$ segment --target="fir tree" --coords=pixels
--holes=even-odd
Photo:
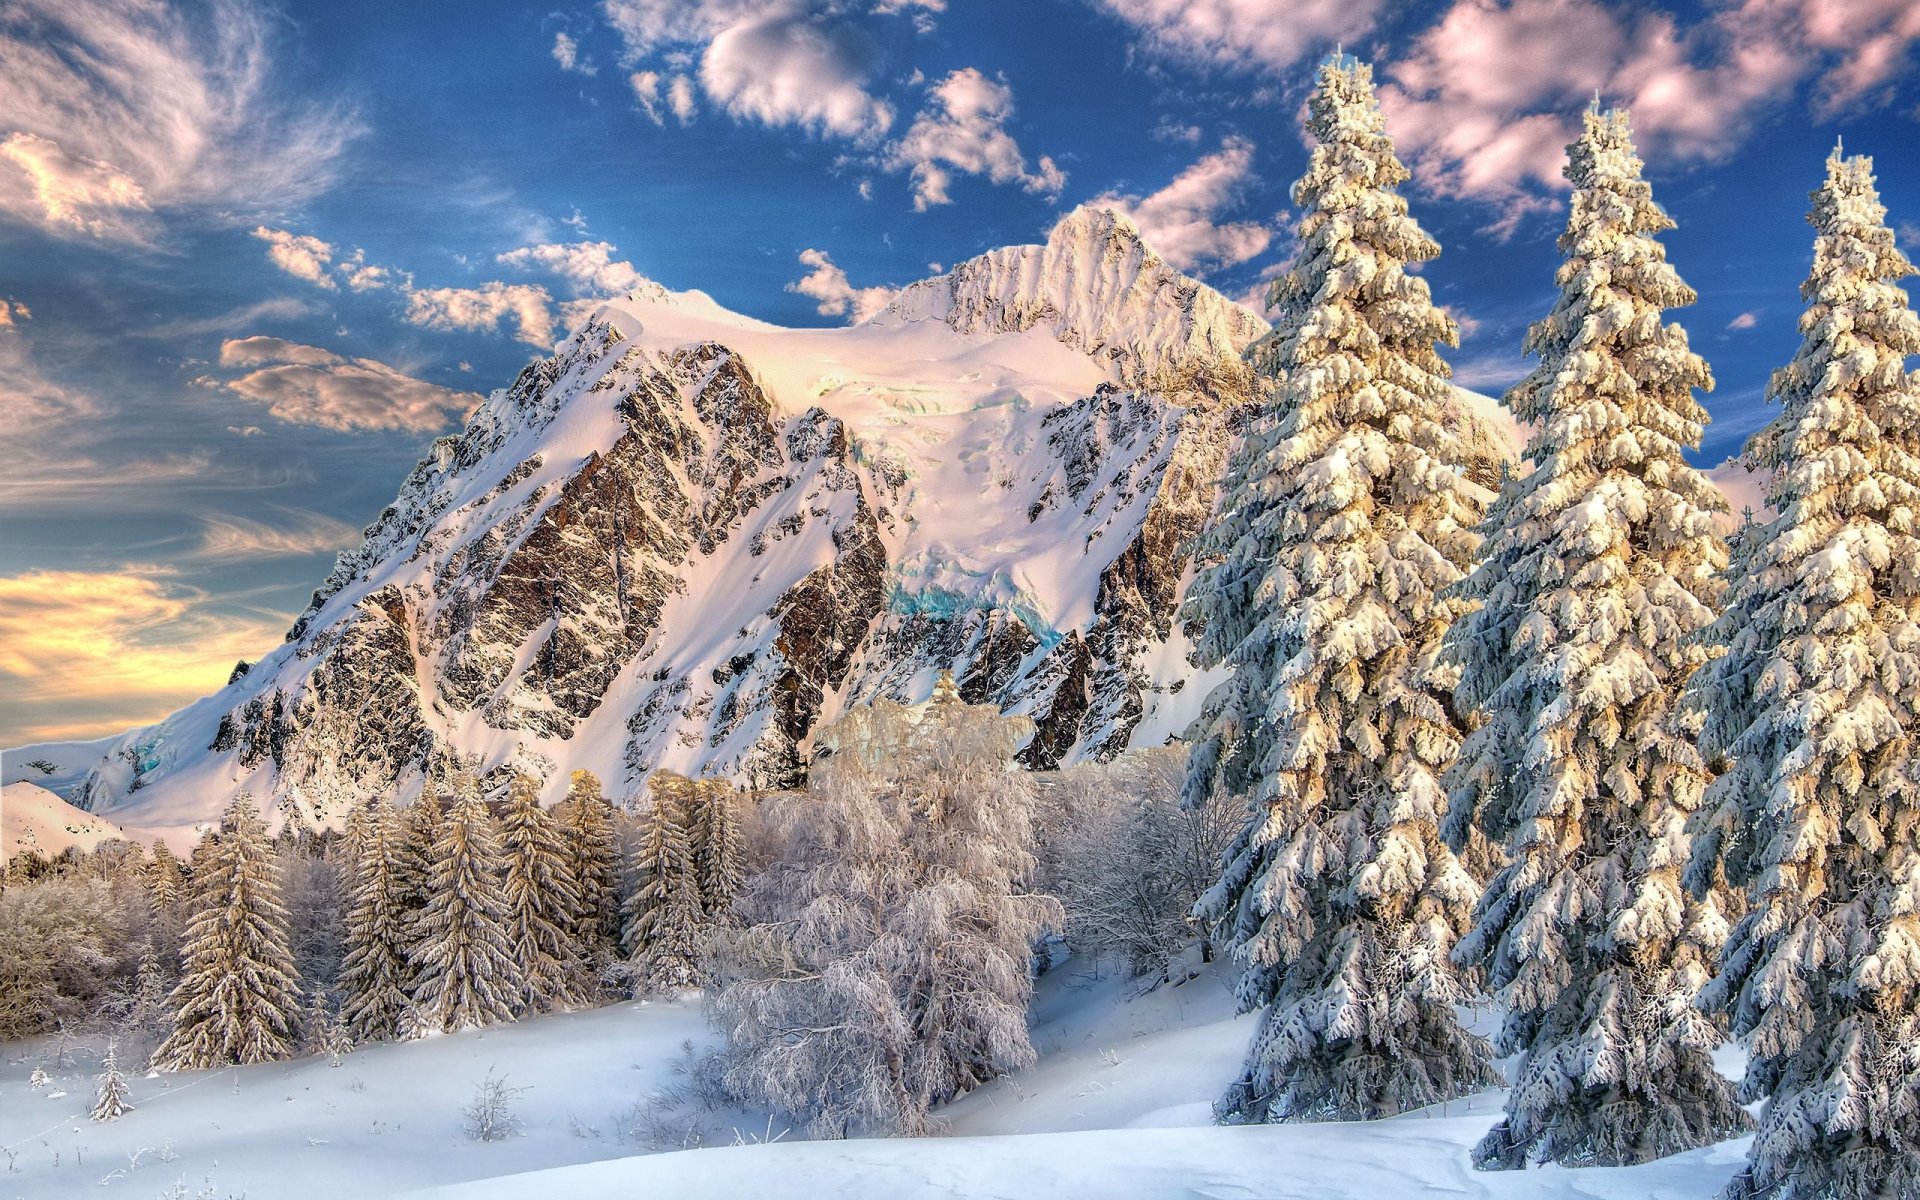
[[[569,793],[556,808],[568,858],[568,874],[576,886],[578,901],[569,923],[578,961],[584,970],[595,974],[614,959],[620,928],[620,911],[616,894],[617,856],[615,850],[612,807],[605,799],[597,776],[581,769],[571,775]]]
[[[266,830],[249,795],[243,791],[229,804],[218,831],[208,830],[196,852],[182,977],[168,1001],[174,1013],[173,1030],[154,1054],[155,1067],[171,1071],[280,1060],[292,1056],[298,1024],[299,998],[289,940],[287,916],[280,899],[276,868]]]
[[[500,825],[506,862],[505,897],[508,907],[509,945],[524,977],[524,989],[517,1004],[522,1012],[545,1011],[556,1003],[570,1002],[579,977],[576,949],[568,927],[580,903],[570,871],[569,856],[556,819],[539,805],[536,780],[516,773],[510,787],[508,803]]]
[[[303,1033],[302,1053],[308,1056],[326,1056],[331,1067],[341,1066],[342,1056],[351,1051],[352,1042],[344,1023],[327,993],[316,986],[310,991]]]
[[[90,1114],[91,1121],[109,1122],[134,1109],[134,1105],[130,1102],[128,1088],[118,1064],[117,1039],[110,1039],[98,1090]]]
[[[745,863],[739,812],[740,794],[724,780],[701,780],[696,786],[698,825],[694,851],[700,893],[706,914],[711,918],[719,918],[726,913],[745,880]]]
[[[181,898],[186,880],[182,866],[163,841],[156,841],[153,846],[152,858],[145,871],[145,879],[151,901],[156,913],[168,913]]]
[[[473,776],[461,774],[454,779],[455,797],[443,820],[430,872],[430,898],[418,922],[412,956],[415,975],[413,1019],[417,1030],[451,1032],[513,1019],[515,1001],[524,991],[522,971],[512,957],[503,884],[505,864],[492,819]]]
[[[1743,1095],[1768,1101],[1745,1168],[1725,1196],[1817,1200],[1920,1196],[1920,790],[1913,744],[1920,682],[1920,377],[1905,365],[1920,349],[1920,323],[1898,281],[1914,272],[1887,225],[1867,158],[1843,158],[1836,147],[1809,218],[1817,233],[1798,354],[1769,384],[1782,413],[1747,444],[1748,459],[1774,472],[1769,501],[1777,516],[1758,532],[1712,637],[1726,652],[1694,675],[1702,749],[1731,765],[1708,789],[1707,833],[1696,840],[1694,880],[1705,884],[1717,870],[1748,890],[1749,909],[1726,941],[1720,975],[1702,994],[1702,1003],[1725,1014],[1750,1051]]]
[[[151,1033],[164,1029],[170,1024],[171,1015],[168,1009],[168,987],[154,940],[149,936],[136,972],[133,991],[128,1008],[128,1025],[136,1031]]]
[[[352,875],[357,880],[346,921],[346,948],[340,980],[342,1020],[352,1039],[363,1042],[398,1037],[411,1004],[410,992],[413,973],[407,957],[413,942],[414,917],[409,913],[403,880],[407,833],[405,814],[376,798],[365,808],[365,827]]]
[[[628,900],[623,940],[628,948],[630,969],[636,993],[668,994],[697,984],[696,944],[703,925],[704,908],[688,832],[689,818],[696,785],[688,778],[660,769],[650,779],[651,804],[634,854],[633,873],[640,886]]]
[[[1463,473],[1473,451],[1456,428],[1447,369],[1435,345],[1456,343],[1456,328],[1409,266],[1438,255],[1395,188],[1409,177],[1385,133],[1368,66],[1339,57],[1323,66],[1309,107],[1316,146],[1294,196],[1302,212],[1296,264],[1272,289],[1279,323],[1251,354],[1272,391],[1232,460],[1220,516],[1201,540],[1202,557],[1217,560],[1194,584],[1189,617],[1201,625],[1198,661],[1235,670],[1205,701],[1192,738],[1186,802],[1195,806],[1216,795],[1244,799],[1250,814],[1200,908],[1246,965],[1237,990],[1243,1010],[1264,1009],[1243,1076],[1219,1106],[1224,1117],[1246,1121],[1376,1118],[1467,1094],[1496,1081],[1485,1041],[1462,1030],[1453,1009],[1467,990],[1447,959],[1479,891],[1438,834],[1445,794],[1439,777],[1459,747],[1449,674],[1434,663],[1441,636],[1463,604],[1444,595],[1473,557],[1485,493]]]
[[[1694,636],[1712,620],[1724,552],[1715,524],[1725,501],[1683,453],[1698,446],[1707,415],[1692,393],[1713,384],[1707,366],[1662,311],[1695,301],[1654,238],[1675,225],[1653,199],[1623,113],[1592,107],[1565,171],[1573,187],[1556,307],[1527,337],[1541,364],[1504,398],[1517,419],[1532,424],[1528,475],[1510,479],[1484,524],[1483,558],[1460,590],[1482,606],[1452,627],[1446,653],[1463,668],[1457,696],[1485,715],[1450,775],[1449,842],[1459,850],[1474,826],[1507,849],[1508,865],[1489,882],[1455,960],[1484,971],[1508,1011],[1496,1050],[1524,1056],[1502,1121],[1474,1151],[1480,1167],[1629,1165],[1721,1140],[1751,1125],[1709,1056],[1720,1034],[1692,1005],[1725,930],[1716,908],[1701,913],[1682,888],[1688,815],[1698,808],[1707,774],[1691,741],[1672,719],[1681,686],[1706,655]]]

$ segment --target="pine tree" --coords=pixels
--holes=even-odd
[[[151,860],[146,869],[145,878],[149,896],[156,913],[168,912],[180,900],[186,880],[182,866],[163,841],[156,841],[153,846]]]
[[[578,961],[589,975],[596,974],[613,960],[616,953],[621,918],[615,890],[618,861],[615,848],[612,807],[604,797],[599,779],[590,771],[578,770],[571,775],[569,793],[556,808],[567,852],[569,874],[578,892],[578,902],[569,923]]]
[[[694,851],[700,894],[709,919],[723,918],[745,881],[745,863],[739,812],[740,794],[725,780],[702,780],[695,786],[698,817]]]
[[[171,1015],[168,1009],[168,989],[156,946],[151,936],[147,941],[136,971],[133,991],[128,1009],[128,1024],[131,1029],[145,1033],[156,1032],[170,1026]]]
[[[521,1012],[544,1011],[556,1004],[571,1002],[580,975],[575,946],[567,928],[579,906],[578,891],[569,872],[569,857],[557,820],[539,805],[536,780],[516,773],[510,787],[508,804],[501,823],[503,849],[506,857],[505,897],[508,907],[509,945],[524,975],[524,989],[517,1003]]]
[[[310,990],[303,1032],[302,1053],[307,1056],[326,1056],[331,1067],[341,1066],[342,1056],[352,1050],[352,1041],[343,1021],[326,992],[318,986]]]
[[[1222,1117],[1247,1121],[1376,1118],[1464,1095],[1496,1081],[1485,1041],[1462,1030],[1453,1009],[1468,991],[1447,958],[1479,891],[1438,834],[1445,794],[1439,778],[1459,747],[1449,674],[1434,663],[1440,639],[1462,603],[1444,596],[1473,557],[1485,493],[1463,473],[1472,451],[1455,425],[1447,368],[1435,346],[1457,342],[1456,328],[1408,265],[1433,259],[1439,249],[1411,218],[1396,188],[1409,177],[1385,131],[1368,66],[1338,57],[1322,67],[1309,112],[1317,146],[1293,195],[1302,212],[1296,264],[1272,289],[1278,325],[1251,353],[1272,391],[1232,459],[1221,513],[1201,541],[1202,558],[1218,560],[1195,581],[1188,618],[1201,624],[1200,665],[1235,669],[1207,698],[1193,730],[1186,800],[1196,806],[1215,796],[1242,798],[1250,814],[1200,908],[1246,966],[1237,990],[1243,1010],[1264,1009],[1242,1078],[1219,1105]]]
[[[346,950],[340,979],[342,1023],[354,1041],[366,1042],[399,1036],[409,1010],[413,971],[407,958],[414,939],[414,918],[408,911],[403,875],[407,836],[406,814],[376,798],[365,809],[365,827],[352,874],[357,881],[346,922]]]
[[[697,941],[703,925],[704,906],[687,827],[697,787],[691,779],[659,769],[649,780],[651,803],[634,856],[633,873],[640,886],[627,902],[623,940],[628,949],[631,976],[637,994],[668,994],[697,985]]]
[[[1713,385],[1707,366],[1662,311],[1695,301],[1654,238],[1674,225],[1644,182],[1625,113],[1592,107],[1565,171],[1573,188],[1556,306],[1527,336],[1541,363],[1504,401],[1534,432],[1527,450],[1532,472],[1508,481],[1484,525],[1483,559],[1459,590],[1482,605],[1451,628],[1445,654],[1462,666],[1458,698],[1485,715],[1449,776],[1453,796],[1446,833],[1459,850],[1474,826],[1506,848],[1508,863],[1486,887],[1455,960],[1484,971],[1508,1011],[1496,1050],[1524,1056],[1501,1123],[1475,1149],[1477,1166],[1509,1169],[1549,1160],[1568,1166],[1633,1164],[1721,1140],[1751,1125],[1709,1056],[1720,1034],[1692,1003],[1719,946],[1701,935],[1725,931],[1716,909],[1701,913],[1682,888],[1687,818],[1699,805],[1707,774],[1690,738],[1672,719],[1681,686],[1707,654],[1694,636],[1712,620],[1725,556],[1715,519],[1726,505],[1709,479],[1686,463],[1708,417],[1692,392]]]
[[[90,1114],[91,1121],[106,1122],[115,1120],[136,1107],[130,1102],[128,1087],[118,1065],[117,1039],[110,1039],[98,1090]]]
[[[1703,883],[1717,870],[1748,891],[1749,908],[1726,942],[1719,977],[1702,993],[1702,1004],[1726,1014],[1750,1051],[1743,1095],[1768,1101],[1746,1168],[1724,1195],[1799,1200],[1920,1196],[1920,760],[1913,754],[1920,676],[1920,377],[1904,364],[1920,350],[1920,323],[1898,281],[1915,272],[1888,229],[1868,158],[1843,158],[1836,147],[1808,218],[1817,232],[1799,352],[1768,387],[1783,412],[1747,444],[1747,458],[1774,473],[1768,502],[1778,515],[1759,531],[1712,637],[1726,652],[1694,675],[1703,751],[1731,765],[1708,789],[1708,834],[1697,839],[1693,876]]]
[[[418,1031],[452,1032],[513,1019],[515,1001],[525,988],[521,967],[512,957],[503,884],[505,864],[491,816],[472,776],[462,773],[454,779],[455,797],[442,822],[430,872],[430,897],[417,925],[412,960],[415,975],[413,1020]]]
[[[225,810],[219,831],[208,830],[196,852],[182,977],[168,1001],[174,1013],[173,1029],[153,1056],[156,1069],[174,1071],[279,1060],[292,1056],[298,1023],[299,1000],[289,939],[287,915],[281,903],[275,863],[265,828],[249,795],[242,791]]]

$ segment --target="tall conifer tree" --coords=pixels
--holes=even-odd
[[[1808,217],[1817,233],[1799,351],[1768,389],[1784,410],[1746,448],[1754,465],[1773,471],[1769,502],[1778,515],[1753,534],[1724,614],[1711,632],[1726,652],[1694,675],[1702,749],[1731,768],[1712,783],[1692,871],[1702,885],[1719,872],[1748,890],[1749,910],[1734,928],[1703,1002],[1727,1014],[1749,1050],[1744,1096],[1768,1101],[1747,1168],[1726,1191],[1727,1197],[1809,1200],[1920,1196],[1920,767],[1913,752],[1920,681],[1920,380],[1905,364],[1920,351],[1920,322],[1899,282],[1916,270],[1896,246],[1866,158],[1844,158],[1836,147]]]
[[[413,1019],[417,1030],[452,1032],[513,1019],[515,1004],[524,991],[523,970],[513,958],[503,884],[505,865],[494,824],[473,776],[461,773],[454,778],[455,797],[440,825],[440,836],[431,867],[429,900],[419,919],[413,953],[415,975]]]
[[[248,1064],[291,1058],[296,1044],[300,1018],[300,999],[272,845],[250,796],[242,791],[226,808],[219,831],[208,830],[194,855],[190,922],[183,954],[182,977],[168,1001],[174,1013],[173,1030],[154,1053],[154,1065],[161,1070],[195,1070],[230,1064]]]
[[[364,828],[353,874],[358,883],[350,894],[350,907],[346,921],[346,948],[340,983],[342,996],[341,1017],[354,1040],[364,1042],[399,1037],[411,1005],[410,990],[413,973],[407,958],[413,939],[413,916],[409,914],[403,879],[406,830],[405,813],[376,798],[364,809]]]
[[[1484,524],[1483,558],[1460,590],[1482,606],[1454,624],[1445,653],[1463,668],[1458,697],[1485,715],[1450,775],[1449,841],[1459,850],[1475,828],[1506,849],[1508,864],[1489,883],[1455,959],[1484,971],[1508,1010],[1497,1050],[1524,1056],[1502,1121],[1474,1152],[1477,1165],[1509,1169],[1548,1159],[1568,1166],[1633,1164],[1723,1139],[1751,1125],[1709,1056],[1720,1034],[1693,1005],[1726,930],[1713,896],[1691,901],[1682,887],[1689,815],[1698,809],[1707,774],[1689,735],[1672,719],[1682,685],[1707,654],[1695,636],[1712,621],[1725,554],[1715,521],[1726,505],[1711,481],[1686,463],[1708,417],[1692,393],[1713,385],[1707,366],[1662,311],[1695,301],[1654,238],[1675,225],[1653,199],[1623,113],[1594,106],[1565,169],[1573,188],[1554,309],[1527,337],[1541,364],[1504,398],[1516,418],[1531,425],[1530,473],[1510,479]]]
[[[506,862],[505,891],[510,949],[523,975],[524,987],[518,1002],[521,1012],[540,1011],[570,1001],[579,976],[576,948],[568,927],[579,904],[578,892],[571,876],[567,851],[557,820],[539,805],[537,780],[516,773],[501,822],[501,839]]]
[[[1207,699],[1193,730],[1188,803],[1222,794],[1245,799],[1250,814],[1200,912],[1217,923],[1245,967],[1238,990],[1242,1008],[1264,1010],[1242,1077],[1221,1104],[1223,1117],[1250,1120],[1378,1118],[1469,1093],[1494,1081],[1487,1042],[1462,1030],[1453,1007],[1467,992],[1448,958],[1479,891],[1438,834],[1445,796],[1440,777],[1459,746],[1449,675],[1434,663],[1440,639],[1462,604],[1445,596],[1473,557],[1486,494],[1464,474],[1472,455],[1437,346],[1457,343],[1457,329],[1409,267],[1439,254],[1396,189],[1409,177],[1385,131],[1368,66],[1341,57],[1324,64],[1308,110],[1315,146],[1293,196],[1302,213],[1296,262],[1271,292],[1278,324],[1252,353],[1272,392],[1232,460],[1221,515],[1203,538],[1202,555],[1219,560],[1195,582],[1189,615],[1203,626],[1197,653],[1203,665],[1235,668]]]

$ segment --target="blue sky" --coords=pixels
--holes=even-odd
[[[1725,458],[1762,419],[1765,378],[1791,356],[1810,239],[1803,212],[1833,139],[1875,158],[1884,199],[1910,248],[1920,241],[1920,8],[1906,0],[1739,0],[1675,7],[1576,0],[1478,0],[1412,5],[1375,0],[621,0],[556,7],[341,2],[270,7],[234,0],[12,0],[0,14],[0,416],[10,470],[0,476],[0,743],[105,732],[160,716],[275,643],[341,546],[385,504],[427,441],[450,430],[475,393],[503,385],[590,301],[647,277],[783,324],[837,324],[904,284],[994,245],[1037,240],[1072,205],[1097,200],[1129,209],[1162,253],[1232,295],[1249,298],[1287,258],[1288,190],[1306,160],[1297,121],[1315,63],[1337,44],[1374,60],[1391,127],[1414,171],[1414,211],[1446,249],[1427,274],[1467,334],[1454,360],[1461,381],[1494,392],[1522,373],[1521,334],[1550,304],[1562,205],[1560,151],[1591,94],[1631,106],[1657,196],[1681,224],[1666,244],[1702,301],[1681,317],[1719,380],[1705,460]]]

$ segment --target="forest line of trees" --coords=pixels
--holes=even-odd
[[[1225,811],[1182,810],[1183,752],[1169,748],[1035,778],[1014,761],[1033,724],[960,699],[949,676],[928,704],[857,707],[815,737],[822,754],[804,791],[757,795],[659,770],[631,804],[613,805],[591,773],[574,772],[566,798],[543,810],[535,780],[515,774],[489,803],[475,774],[460,770],[404,807],[376,798],[349,811],[343,831],[311,831],[291,805],[276,837],[243,793],[182,863],[158,842],[150,857],[124,841],[47,862],[21,855],[0,898],[0,945],[38,943],[43,955],[0,965],[0,990],[22,1002],[0,1009],[0,1038],[47,1032],[112,1037],[124,1053],[101,1074],[102,1120],[127,1110],[127,1054],[168,1072],[323,1055],[336,1064],[357,1045],[492,1025],[532,1015],[702,987],[729,1049],[710,1072],[735,1099],[777,1110],[817,1135],[929,1132],[936,1106],[1034,1058],[1025,1029],[1037,947],[1063,932],[1077,951],[1179,981],[1199,969],[1190,913],[1226,835]],[[54,918],[73,904],[92,906],[102,928],[85,939]],[[131,961],[109,964],[100,948],[145,946]]]
[[[1700,444],[1711,372],[1666,311],[1695,301],[1656,238],[1675,224],[1654,201],[1624,113],[1591,107],[1565,168],[1572,189],[1554,307],[1527,335],[1540,365],[1503,398],[1531,433],[1522,460],[1491,489],[1478,486],[1440,347],[1457,344],[1457,328],[1414,269],[1440,253],[1398,190],[1409,174],[1396,156],[1366,65],[1338,57],[1323,66],[1310,106],[1311,164],[1295,188],[1301,249],[1270,295],[1275,328],[1252,352],[1270,391],[1235,455],[1186,610],[1202,667],[1234,666],[1194,726],[1187,798],[1243,801],[1247,816],[1201,909],[1243,964],[1239,998],[1262,1017],[1242,1074],[1218,1106],[1226,1120],[1370,1119],[1464,1096],[1495,1082],[1494,1053],[1521,1056],[1503,1119],[1474,1150],[1481,1168],[1636,1163],[1721,1140],[1754,1126],[1741,1102],[1765,1101],[1748,1164],[1726,1189],[1727,1200],[1875,1200],[1920,1194],[1920,766],[1912,751],[1920,693],[1920,425],[1920,323],[1898,281],[1915,271],[1896,245],[1866,159],[1834,151],[1808,217],[1816,232],[1800,348],[1768,388],[1782,413],[1747,444],[1746,462],[1768,476],[1770,512],[1723,536],[1724,497],[1684,456]],[[1455,1006],[1489,992],[1506,1012],[1493,1045],[1462,1027]],[[1709,1053],[1730,1034],[1743,1039],[1749,1066],[1738,1089],[1716,1072]]]

